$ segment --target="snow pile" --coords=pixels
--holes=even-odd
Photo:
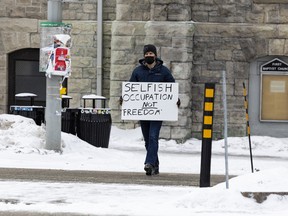
[[[0,150],[8,150],[12,151],[16,153],[40,153],[47,152],[44,150],[45,146],[45,129],[36,125],[33,119],[26,118],[21,116],[17,116],[2,114],[0,118]]]

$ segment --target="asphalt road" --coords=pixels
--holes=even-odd
[[[5,181],[9,180],[18,181],[31,181],[60,182],[68,182],[91,183],[108,183],[131,184],[161,185],[167,186],[171,185],[176,186],[199,186],[200,176],[196,174],[187,174],[165,173],[160,173],[160,175],[154,176],[146,176],[143,169],[143,173],[133,172],[120,172],[98,171],[80,171],[56,170],[30,169],[8,168],[0,168],[0,181]],[[88,214],[60,213],[50,213],[28,212],[20,212],[18,211],[14,212],[2,211],[0,209],[0,216],[84,216]],[[221,175],[211,175],[210,181],[210,185],[212,186],[225,181],[225,176]],[[92,215],[94,216],[108,216],[110,215]],[[0,198],[5,199],[5,196]],[[92,216],[90,213],[89,216]]]

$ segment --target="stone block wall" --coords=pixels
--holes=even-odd
[[[202,114],[203,106],[203,90],[205,82],[216,82],[216,88],[215,106],[214,117],[214,138],[223,138],[223,120],[222,71],[226,71],[227,93],[228,129],[228,136],[242,136],[246,135],[246,125],[244,103],[242,82],[245,82],[247,87],[250,70],[250,63],[256,59],[265,56],[288,56],[287,47],[288,41],[285,36],[287,31],[288,25],[268,24],[264,25],[250,24],[240,24],[236,23],[226,24],[198,23],[194,35],[192,81],[192,117],[193,121],[192,132],[193,137],[201,137]]]
[[[216,0],[212,1],[208,0],[192,0],[192,20],[196,22],[226,23],[256,23],[260,24],[267,23],[284,24],[288,22],[288,18],[287,14],[288,10],[287,6],[288,2],[287,0],[242,0],[236,1],[232,0]]]
[[[82,96],[88,94],[97,94],[96,90],[97,76],[97,71],[96,67],[97,61],[97,23],[94,21],[71,21],[72,26],[72,37],[73,45],[71,50],[72,56],[72,74],[68,80],[68,93],[73,99],[70,103],[70,107],[78,107],[83,105]],[[102,93],[106,98],[110,99],[110,60],[111,56],[110,52],[111,48],[111,22],[106,21],[103,26],[103,41],[102,80],[102,89],[103,87]]]
[[[97,1],[99,0],[83,0],[75,1],[63,0],[63,19],[68,20],[85,20],[89,21],[93,20],[97,20]],[[103,0],[103,20],[106,21],[110,21],[115,20],[116,14],[116,0]]]
[[[62,6],[62,12],[63,22],[72,23],[72,30],[73,46],[71,51],[73,60],[72,61],[73,72],[68,82],[68,94],[74,97],[70,104],[73,107],[80,107],[82,95],[96,93],[96,86],[97,80],[96,76],[97,48],[97,0],[85,0],[77,2],[67,0],[67,2],[63,1]],[[0,113],[7,113],[7,107],[8,83],[7,78],[7,53],[24,48],[39,48],[40,43],[39,30],[39,22],[47,20],[47,0],[2,0],[0,3],[0,60],[0,76],[3,78],[0,84]],[[103,3],[103,78],[103,95],[109,99],[110,83],[110,76],[111,24],[111,20],[115,20],[116,14],[116,0],[105,0]]]
[[[195,32],[193,40],[193,55],[192,82],[192,137],[201,138],[203,99],[203,90],[205,82],[216,82],[216,90],[213,135],[215,139],[223,137],[223,126],[222,79],[222,71],[226,71],[227,85],[228,127],[228,136],[242,136],[246,135],[246,125],[242,82],[245,82],[248,88],[248,82],[251,62],[261,57],[274,55],[279,56],[287,56],[286,45],[287,42],[285,33],[287,28],[287,0],[251,0],[231,1],[221,0],[211,1],[195,0],[190,3],[192,3],[192,20],[195,21]]]
[[[42,19],[46,17],[47,17],[47,1],[45,0],[13,0],[15,1],[7,0],[1,0],[0,3],[0,17],[21,18]]]
[[[0,17],[19,18],[27,18],[43,20],[47,19],[47,0],[0,0]],[[89,20],[89,21],[93,20],[97,20],[97,0],[62,0],[62,14],[63,20]],[[103,3],[103,21],[110,21],[115,20],[116,14],[116,0],[104,0]]]
[[[161,131],[161,138],[171,138],[181,140],[191,136],[191,87],[192,53],[192,39],[194,31],[194,24],[190,22],[159,22],[150,21],[146,22],[137,22],[113,21],[112,26],[111,57],[110,98],[111,96],[110,105],[112,108],[112,118],[115,125],[124,128],[131,128],[138,126],[138,121],[121,121],[120,114],[120,107],[118,101],[121,94],[121,82],[129,80],[133,70],[138,64],[138,60],[143,57],[143,45],[150,43],[155,44],[158,48],[158,56],[164,61],[164,65],[171,69],[173,76],[180,85],[179,92],[179,96],[182,102],[181,108],[179,110],[179,118],[178,122],[164,122]]]
[[[0,86],[0,113],[7,113],[8,89],[8,59],[7,54],[16,50],[21,49],[28,48],[26,47],[33,48],[38,48],[39,46],[38,19],[28,19],[24,18],[24,19],[15,18],[11,19],[7,18],[0,18],[0,79],[1,77]]]
[[[116,20],[129,21],[191,21],[191,0],[133,0],[117,0]]]
[[[119,97],[121,94],[121,82],[129,80],[133,70],[138,64],[138,60],[143,57],[143,45],[150,43],[155,44],[158,49],[158,55],[163,60],[165,65],[170,69],[177,82],[180,83],[179,96],[182,102],[179,112],[179,118],[178,122],[164,122],[161,131],[160,137],[168,139],[173,138],[181,141],[191,136],[192,115],[191,108],[191,76],[193,53],[193,41],[194,25],[191,21],[191,0],[161,0],[163,1],[155,0],[151,1],[147,0],[117,0],[116,15],[116,20],[112,24],[111,57],[110,98],[111,96],[110,105],[112,109],[112,115],[113,123],[118,126],[124,128],[129,128],[138,126],[138,121],[121,121],[120,116],[120,108],[118,102]]]

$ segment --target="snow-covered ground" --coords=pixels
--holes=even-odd
[[[248,137],[228,137],[228,164],[229,174],[239,176],[230,180],[228,190],[225,182],[216,186],[208,188],[173,186],[130,185],[110,184],[64,183],[13,181],[0,181],[0,211],[6,210],[19,211],[17,210],[58,212],[74,212],[83,214],[144,216],[153,215],[182,215],[210,215],[214,216],[223,215],[288,215],[288,196],[270,195],[266,201],[260,204],[253,199],[243,197],[240,192],[246,191],[275,192],[288,192],[288,138],[258,137],[252,135],[253,166],[258,172],[251,173]],[[122,130],[112,126],[109,149],[96,148],[70,134],[62,133],[62,154],[51,151],[45,150],[45,127],[35,125],[34,121],[20,116],[1,114],[0,119],[0,167],[56,169],[78,170],[120,171],[142,172],[144,176],[143,166],[145,151],[140,128],[129,130]],[[160,160],[160,172],[185,173],[200,174],[201,140],[190,139],[182,144],[178,144],[173,140],[160,140],[159,156]],[[224,139],[212,142],[211,174],[225,174]]]

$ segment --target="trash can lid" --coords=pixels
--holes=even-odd
[[[89,95],[85,95],[81,98],[84,99],[95,99],[103,100],[107,99],[103,96],[95,95],[96,94],[91,94]]]
[[[72,97],[67,95],[62,95],[62,98],[67,99],[72,99]]]
[[[37,95],[32,93],[18,93],[20,94],[16,94],[15,97],[37,97]]]

